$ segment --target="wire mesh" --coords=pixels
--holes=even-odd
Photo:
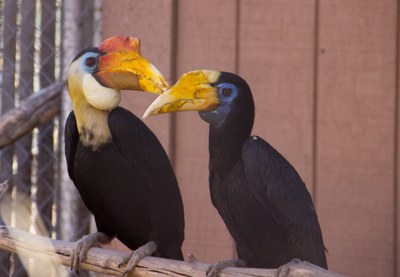
[[[65,64],[69,64],[71,50],[67,47],[74,42],[76,50],[93,45],[100,33],[99,10],[100,0],[0,0],[0,115],[4,114],[18,106],[20,102],[39,90],[65,78]],[[62,220],[61,213],[70,213],[69,218],[78,218],[73,222],[80,222],[76,228],[68,227],[69,239],[76,239],[88,232],[90,221],[89,215],[77,196],[65,198],[63,187],[65,164],[63,153],[63,128],[64,116],[61,114],[42,126],[39,126],[12,145],[8,145],[0,150],[0,182],[8,180],[9,188],[6,194],[0,201],[0,224],[6,224],[25,230],[60,239],[64,227],[68,226],[68,221]],[[5,251],[0,251],[0,276],[43,276],[43,267],[40,263],[22,259]],[[71,20],[75,20],[75,26],[79,26],[79,40],[65,42]],[[72,13],[65,10],[73,3],[78,7],[79,13]],[[66,112],[71,108],[65,96],[61,108]],[[52,269],[50,276],[60,276],[60,271]],[[75,199],[69,204],[65,199]]]

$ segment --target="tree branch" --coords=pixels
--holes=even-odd
[[[75,244],[72,242],[68,242],[46,238],[3,225],[0,228],[0,248],[27,257],[42,261],[51,262],[67,266],[70,266],[70,254]],[[205,276],[209,265],[198,262],[191,263],[152,257],[146,257],[139,262],[134,271],[135,276],[151,277],[160,275],[173,277],[192,276]],[[80,268],[100,273],[116,276],[120,276],[124,270],[125,266],[117,267],[128,254],[120,252],[99,248],[91,248],[88,253],[86,260],[82,263]],[[303,262],[290,267],[289,277],[304,277],[309,276],[332,277],[342,277],[344,276],[330,272],[306,262]],[[274,276],[276,270],[270,269],[232,268],[227,268],[222,271],[221,276],[231,277],[235,276],[248,277],[255,277],[259,276],[270,277]]]
[[[27,98],[21,102],[19,106],[11,110],[0,117],[0,149],[7,145],[12,143],[31,131],[36,127],[50,120],[56,115],[60,113],[61,97],[61,92],[65,82],[56,83],[45,88]]]

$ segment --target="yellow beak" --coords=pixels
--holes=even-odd
[[[178,111],[208,111],[217,107],[220,102],[218,98],[217,89],[212,84],[216,82],[220,76],[220,72],[207,70],[200,70],[189,72],[181,76],[177,83],[158,97],[149,107],[144,114],[143,118],[153,115]]]
[[[159,70],[147,60],[140,55],[140,41],[135,38],[127,36],[116,36],[108,39],[101,43],[98,48],[103,54],[99,59],[98,71],[94,74],[100,83],[108,87],[121,90],[140,90],[160,94],[168,88],[168,84]]]

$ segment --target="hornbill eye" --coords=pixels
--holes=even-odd
[[[225,98],[225,100],[229,100],[235,98],[238,92],[236,86],[230,83],[224,83],[219,85],[218,86],[218,94],[219,94],[221,98]]]
[[[231,95],[232,93],[232,92],[231,88],[223,88],[222,90],[222,94],[227,97]]]
[[[88,68],[92,68],[96,67],[97,63],[97,58],[92,56],[90,56],[85,59],[85,64]]]
[[[99,53],[91,52],[86,52],[81,59],[81,65],[84,70],[88,73],[93,73],[96,69],[98,65],[99,61],[98,58],[100,55]]]

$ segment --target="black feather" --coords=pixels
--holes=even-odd
[[[110,112],[108,122],[112,137],[112,141],[103,145],[99,149],[95,150],[82,144],[79,137],[74,114],[72,111],[67,120],[65,136],[66,142],[66,155],[69,175],[79,191],[84,202],[95,218],[98,231],[117,237],[126,245],[133,250],[152,240],[156,241],[158,246],[157,255],[162,257],[183,260],[181,248],[184,237],[184,226],[183,207],[178,185],[167,155],[156,137],[141,120],[125,109],[118,107]]]
[[[270,145],[261,138],[257,137],[250,137],[254,119],[254,104],[250,89],[244,80],[233,74],[223,72],[216,85],[226,82],[234,84],[239,91],[237,98],[232,101],[229,113],[224,123],[217,128],[210,125],[209,144],[210,155],[209,174],[211,198],[214,205],[223,219],[236,243],[238,258],[245,260],[249,267],[276,268],[296,258],[308,261],[322,267],[327,268],[324,244],[317,216],[311,197],[299,175],[289,162]]]

